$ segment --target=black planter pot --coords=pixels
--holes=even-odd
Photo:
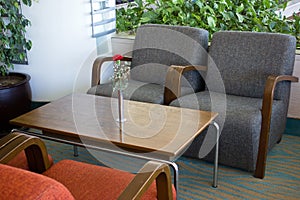
[[[2,129],[6,127],[9,127],[9,120],[14,118],[29,111],[30,110],[31,102],[31,96],[32,98],[31,92],[30,83],[29,85],[30,76],[26,74],[20,73],[11,73],[6,77],[0,77],[0,124],[0,128]],[[8,86],[5,86],[1,85],[1,82],[6,78],[11,79],[15,79],[16,81],[12,84]]]

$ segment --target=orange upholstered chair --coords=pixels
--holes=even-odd
[[[38,199],[43,200],[43,199],[52,200],[74,200],[74,198],[67,188],[60,183],[52,179],[45,176],[22,169],[2,164],[0,164],[0,199],[11,200],[34,200]]]
[[[30,154],[29,150],[22,150],[20,151],[14,151],[14,155],[13,153],[9,158],[5,159],[7,160],[5,164],[15,167],[23,169],[30,170],[29,168],[29,164],[27,159],[26,152]],[[12,137],[14,135],[9,135],[9,136],[1,138],[0,141],[0,149],[5,149],[4,148],[5,146],[12,142],[20,136],[16,136]],[[49,165],[50,167],[53,163],[53,160],[51,156],[52,155],[48,155]],[[7,152],[5,152],[2,150],[0,153],[2,153],[3,157],[4,157],[8,156]],[[11,146],[11,148],[16,148],[13,146]],[[9,147],[8,145],[6,148],[6,150],[8,146]],[[9,148],[8,150],[10,150]]]
[[[128,172],[70,160],[64,160],[50,166],[47,151],[43,142],[37,138],[15,132],[4,137],[4,139],[11,141],[0,147],[0,163],[0,197],[6,199],[86,199],[140,199],[171,199],[176,198],[176,190],[172,188],[170,170],[168,165],[151,161],[145,164],[138,174],[135,175]],[[39,173],[36,173],[26,170],[5,165],[15,156],[20,154],[25,148],[29,169]]]

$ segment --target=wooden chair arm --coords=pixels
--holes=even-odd
[[[94,62],[93,65],[92,71],[91,86],[92,87],[100,84],[101,71],[102,65],[104,62],[108,62],[113,61],[113,57],[97,57]],[[122,61],[130,61],[133,59],[130,57],[123,57]]]
[[[25,150],[26,155],[30,171],[35,171],[33,172],[41,173],[45,171],[50,167],[50,163],[48,159],[48,155],[45,144],[44,145],[43,141],[36,137],[30,136],[17,132],[12,132],[0,140],[0,163],[4,164],[8,163],[8,162],[22,151]]]
[[[191,66],[193,65],[187,66],[183,66],[171,65],[168,69],[167,71],[165,87],[164,98],[164,104],[167,105],[172,101],[177,98],[181,96],[181,78],[183,74],[184,73],[188,71],[195,70],[204,71],[208,70],[206,66]]]
[[[140,199],[142,196],[147,190],[152,183],[156,180],[157,196],[158,200],[169,200],[173,199],[172,187],[171,180],[171,175],[169,167],[167,164],[157,162],[153,161],[148,161],[144,166],[126,188],[119,197],[118,200],[125,199]]]
[[[260,178],[264,178],[265,172],[267,153],[268,147],[268,143],[270,128],[272,109],[274,93],[277,83],[284,81],[298,82],[299,81],[298,77],[287,75],[281,75],[279,76],[269,76],[268,78],[265,86],[263,99],[262,106],[262,120],[260,136],[259,147],[258,155],[257,159],[256,168],[254,175],[255,177]]]

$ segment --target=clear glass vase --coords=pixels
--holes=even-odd
[[[118,117],[116,120],[116,121],[121,123],[126,121],[124,114],[123,91],[127,88],[129,79],[130,71],[130,67],[126,62],[124,63],[118,61],[114,63],[114,73],[112,78],[113,90],[118,92]]]

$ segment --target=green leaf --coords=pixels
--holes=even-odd
[[[214,28],[216,25],[215,19],[211,16],[209,16],[208,15],[207,20],[209,26]]]
[[[192,15],[191,13],[192,17],[199,21],[202,20],[200,15],[196,13],[192,13]]]
[[[242,15],[238,13],[236,13],[236,15],[238,19],[238,20],[241,24],[244,20],[244,19],[243,15]]]
[[[269,26],[270,30],[273,30],[275,27],[277,23],[274,21],[273,21],[269,23]]]
[[[270,0],[263,0],[263,5],[266,6],[264,7],[268,9],[268,7],[269,9],[271,5]]]
[[[32,6],[32,0],[22,0],[23,3],[28,6]]]
[[[231,18],[229,14],[230,13],[222,13],[222,15],[224,19],[224,21],[228,21],[232,19]]]
[[[200,9],[201,8],[203,7],[203,3],[200,1],[197,0],[194,2],[196,6],[197,5]]]
[[[157,16],[157,14],[155,12],[150,11],[143,13],[143,14],[140,21],[143,23],[150,23],[150,22],[154,21]]]
[[[241,13],[244,9],[244,4],[242,4],[236,8],[236,13]]]

